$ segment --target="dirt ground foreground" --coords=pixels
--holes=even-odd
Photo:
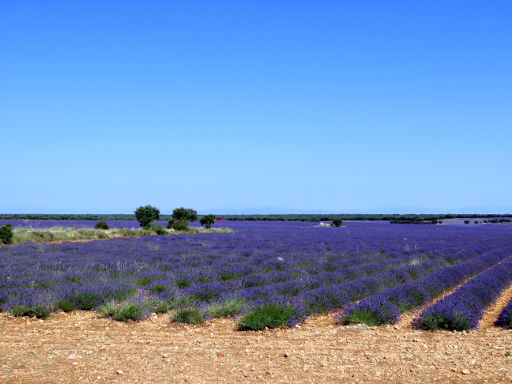
[[[0,383],[186,383],[262,383],[375,383],[420,383],[433,382],[512,383],[512,331],[496,328],[490,323],[483,323],[480,329],[469,332],[422,332],[403,325],[376,327],[335,325],[332,315],[315,316],[293,329],[270,330],[263,332],[239,332],[234,329],[234,321],[230,319],[217,319],[200,326],[170,323],[169,315],[154,315],[149,319],[134,323],[123,323],[101,318],[94,312],[77,311],[72,313],[59,313],[46,320],[27,318],[15,318],[4,313],[0,314]]]

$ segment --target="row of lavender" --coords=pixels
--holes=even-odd
[[[498,315],[497,325],[502,326],[502,327],[512,329],[512,297],[506,306],[505,306],[499,316]]]
[[[441,329],[465,330],[476,327],[484,311],[512,281],[512,257],[508,257],[506,260],[467,282],[467,283],[458,288],[454,293],[441,299],[421,312],[419,316],[414,320],[414,325],[419,328],[428,330]],[[506,313],[498,319],[498,323],[502,322],[506,325]]]
[[[238,231],[233,234],[211,234],[118,239],[86,243],[30,244],[0,248],[0,304],[5,311],[21,306],[29,307],[46,306],[52,310],[93,309],[112,299],[119,300],[142,296],[179,305],[192,305],[205,310],[236,299],[243,305],[234,311],[246,312],[268,303],[280,303],[294,308],[295,321],[310,313],[334,310],[371,295],[408,283],[422,281],[430,276],[468,264],[483,265],[481,259],[503,258],[507,251],[506,231],[499,228],[484,227],[472,229],[455,227],[395,226],[378,223],[349,223],[346,228],[313,228],[310,223],[231,223]]]
[[[476,326],[478,314],[472,315],[471,321],[459,322],[445,320],[454,316],[445,317],[448,308],[451,313],[453,308],[458,308],[464,296],[459,294],[466,291],[467,303],[473,306],[478,305],[472,299],[479,295],[487,300],[482,300],[479,309],[497,295],[507,282],[512,280],[512,267],[511,248],[501,248],[487,253],[464,263],[447,268],[415,281],[402,284],[366,298],[358,303],[350,305],[343,309],[337,317],[338,321],[343,324],[356,323],[362,322],[374,325],[397,323],[401,313],[415,309],[427,303],[446,291],[452,288],[468,278],[490,268],[490,270],[473,279],[452,295],[438,302],[444,310],[442,327],[453,329],[466,329]],[[440,321],[439,313],[434,309],[435,315],[427,315],[424,321],[416,321],[415,325],[424,329],[437,329],[441,324],[434,325],[432,317]],[[447,301],[451,301],[448,306],[441,304]],[[428,308],[427,312],[436,307],[435,305]],[[495,276],[494,281],[489,275]],[[468,319],[467,312],[464,318]]]

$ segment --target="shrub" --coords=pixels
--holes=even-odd
[[[470,224],[470,220],[464,220],[464,224]]]
[[[181,323],[194,324],[200,324],[204,322],[204,317],[200,310],[194,307],[186,307],[184,308],[179,308],[172,317],[172,321]]]
[[[229,316],[240,313],[242,306],[246,304],[247,300],[241,297],[234,297],[225,300],[221,302],[212,303],[208,306],[206,310],[208,314],[211,318],[216,318]]]
[[[177,287],[181,289],[192,285],[192,281],[189,280],[189,279],[182,277],[178,277],[175,282]]]
[[[160,217],[160,210],[155,207],[150,206],[152,205],[145,205],[147,206],[142,206],[136,209],[135,212],[135,216],[141,227],[146,227],[151,224],[154,220],[158,220]]]
[[[323,313],[335,310],[349,303],[350,301],[349,295],[337,285],[327,285],[329,286],[324,286],[314,289],[309,290],[307,294],[304,298],[305,305],[308,307],[308,312],[313,313]]]
[[[167,227],[173,229],[177,231],[187,231],[191,228],[188,227],[188,222],[184,220],[176,221],[170,220]]]
[[[41,230],[42,231],[33,231],[32,234],[32,238],[34,241],[43,242],[50,242],[55,240],[55,236],[53,233]]]
[[[424,330],[428,330],[445,329],[461,331],[476,327],[478,323],[478,320],[471,311],[464,307],[463,305],[454,307],[449,305],[438,305],[435,311],[425,311],[422,316],[416,319],[413,324],[416,328],[420,328]]]
[[[138,286],[141,287],[146,285],[153,281],[156,278],[152,276],[141,276],[137,278],[134,283]]]
[[[9,310],[13,316],[19,317],[23,316],[27,316],[41,318],[46,318],[50,316],[52,309],[49,305],[45,304],[37,304],[30,306],[24,304],[20,304],[9,308]]]
[[[74,292],[72,296],[74,301],[77,308],[78,309],[86,310],[90,310],[96,307],[104,302],[104,301],[100,294],[86,291],[79,292]]]
[[[37,304],[39,305],[34,305],[31,309],[32,315],[38,318],[45,318],[49,317],[52,311],[51,307],[47,305],[41,304]]]
[[[109,224],[104,221],[98,221],[95,225],[95,229],[108,230],[109,228]]]
[[[396,322],[399,316],[399,311],[397,307],[385,300],[376,297],[374,298],[369,298],[357,304],[350,305],[336,317],[336,318],[340,324],[362,323],[372,325],[392,324]]]
[[[342,224],[342,220],[340,218],[336,218],[332,220],[333,225],[336,227],[340,227]]]
[[[10,224],[6,224],[0,227],[0,242],[4,244],[11,244],[12,242],[13,232],[12,225]]]
[[[162,284],[155,284],[153,285],[152,285],[150,290],[151,290],[152,293],[157,294],[161,293],[169,289],[170,288],[166,285]]]
[[[237,324],[237,329],[242,331],[249,330],[263,330],[266,328],[276,328],[285,326],[291,321],[295,314],[295,309],[291,307],[278,304],[265,304],[246,314]]]
[[[30,314],[30,307],[26,305],[22,304],[18,305],[16,305],[9,308],[9,312],[14,316],[18,317],[25,316],[29,316]]]
[[[153,299],[155,300],[151,300],[151,304],[152,310],[156,313],[165,313],[169,311],[171,307],[170,303],[168,301],[160,299]]]
[[[110,317],[117,321],[125,321],[125,322],[130,320],[135,321],[145,317],[145,311],[143,307],[138,303],[134,301],[130,300],[119,302],[114,301],[108,302],[101,306],[98,310],[99,313],[106,317]]]
[[[163,235],[167,234],[167,233],[163,227],[163,226],[159,224],[155,226],[154,225],[153,229],[157,235]]]
[[[69,297],[63,297],[59,299],[58,299],[56,303],[55,304],[57,308],[65,312],[70,312],[78,308],[77,307],[77,306],[74,300],[73,300]]]

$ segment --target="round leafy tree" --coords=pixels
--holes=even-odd
[[[215,220],[215,215],[211,215],[205,215],[200,218],[200,224],[205,226],[207,229],[211,228],[211,225],[214,224]]]
[[[103,221],[99,221],[95,224],[95,228],[98,229],[106,230],[109,229],[109,226],[107,222]]]
[[[194,221],[198,219],[197,211],[193,209],[189,209],[182,207],[174,209],[172,216],[173,221]]]
[[[141,227],[145,227],[151,224],[152,221],[157,220],[160,218],[160,213],[159,209],[150,205],[145,205],[147,206],[142,206],[136,209],[135,212],[135,216]]]
[[[189,209],[182,207],[180,207],[173,210],[172,216],[168,223],[168,228],[172,228],[178,230],[188,230],[188,221],[194,221],[198,219],[197,211],[193,209]]]
[[[335,227],[340,227],[342,223],[342,220],[339,218],[334,218],[332,222]]]
[[[6,224],[0,227],[0,243],[7,244],[13,243],[12,242],[13,232],[12,225],[10,224]]]

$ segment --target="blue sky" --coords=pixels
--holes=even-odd
[[[0,1],[0,122],[2,165],[0,213],[130,213],[141,204],[156,204],[164,214],[179,206],[196,208],[200,213],[331,212],[512,212],[511,148],[512,144],[512,4],[508,1],[259,1],[134,2]]]

